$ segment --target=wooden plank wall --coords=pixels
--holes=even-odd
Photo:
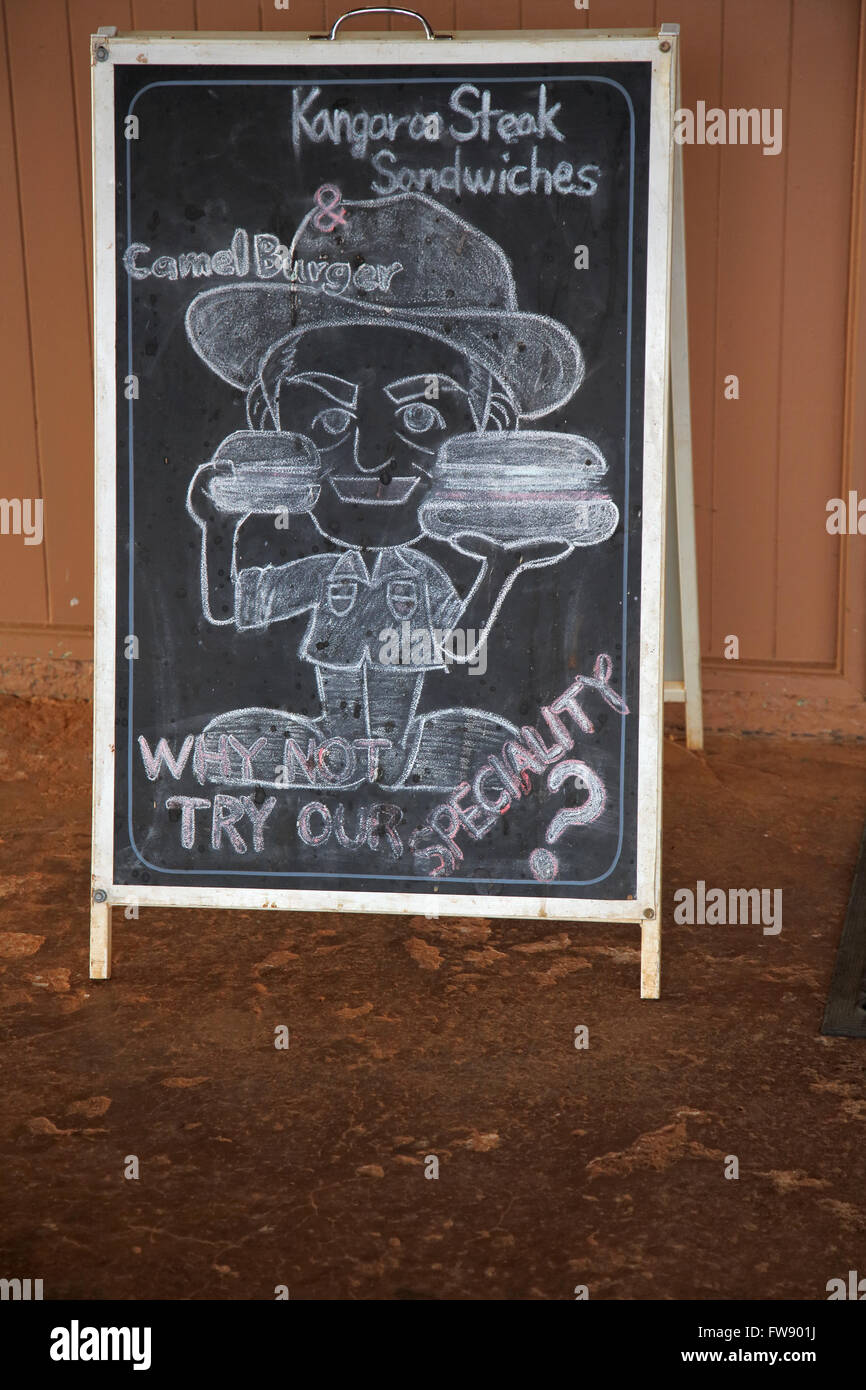
[[[753,147],[685,147],[685,164],[697,523],[703,653],[710,686],[743,685],[744,673],[800,680],[850,698],[866,689],[862,664],[863,592],[852,593],[845,543],[825,533],[825,501],[866,482],[856,429],[855,349],[862,339],[860,280],[862,175],[861,0],[590,0],[589,10],[576,10],[572,0],[423,0],[422,8],[435,27],[465,29],[650,27],[675,16],[682,26],[683,105],[784,109],[784,151],[774,158]],[[45,498],[45,544],[25,547],[20,537],[0,537],[0,689],[19,659],[74,660],[88,656],[92,619],[89,34],[108,20],[122,29],[321,31],[349,6],[348,0],[291,0],[288,12],[265,0],[2,0],[0,89],[0,420],[0,495]],[[739,637],[740,657],[735,674],[722,656],[728,634]],[[725,400],[722,380],[738,375],[740,400]]]

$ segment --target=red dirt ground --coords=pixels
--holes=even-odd
[[[114,979],[94,984],[87,979],[90,776],[89,705],[0,697],[0,983],[5,1075],[0,1151],[4,1200],[0,1274],[44,1279],[45,1298],[273,1299],[277,1284],[306,1299],[570,1299],[583,1283],[593,1298],[826,1298],[826,1281],[865,1264],[866,1044],[818,1035],[866,810],[866,743],[712,736],[705,756],[687,752],[678,735],[666,741],[664,999],[638,999],[638,929],[578,925],[142,909],[138,922],[116,912]],[[782,934],[764,937],[760,927],[673,926],[672,892],[701,878],[710,886],[783,888]],[[274,1027],[290,1026],[289,1051],[274,1050]],[[589,1050],[574,1050],[576,1025],[589,1027]],[[126,1156],[139,1157],[140,1179],[123,1178]],[[439,1181],[425,1179],[426,1155],[439,1157]],[[727,1155],[739,1158],[739,1180],[724,1178]]]

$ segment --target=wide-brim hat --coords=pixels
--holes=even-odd
[[[423,332],[475,360],[503,385],[522,419],[546,415],[570,399],[585,373],[580,347],[569,330],[552,318],[519,310],[511,267],[502,249],[490,238],[440,204],[420,194],[408,193],[375,200],[339,202],[340,222],[315,205],[300,224],[279,279],[227,284],[202,292],[190,303],[185,320],[190,343],[206,364],[233,387],[249,389],[273,349],[316,328],[346,324],[387,325]]]

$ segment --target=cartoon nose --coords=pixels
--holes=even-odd
[[[386,482],[395,462],[394,454],[395,444],[390,419],[382,415],[371,402],[363,402],[355,431],[353,457],[354,465],[361,475],[371,476],[381,475]]]

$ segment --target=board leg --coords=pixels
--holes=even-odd
[[[685,708],[686,742],[689,749],[703,749],[703,724],[698,607],[698,579],[696,550],[687,309],[682,157],[682,145],[676,145],[674,157],[674,186],[672,242],[670,356],[675,512],[676,516]]]
[[[90,919],[90,979],[109,979],[111,974],[112,924],[112,906],[107,903],[92,903]]]
[[[641,923],[641,998],[659,999],[660,995],[661,945],[661,926],[659,916],[651,920],[646,920]]]

